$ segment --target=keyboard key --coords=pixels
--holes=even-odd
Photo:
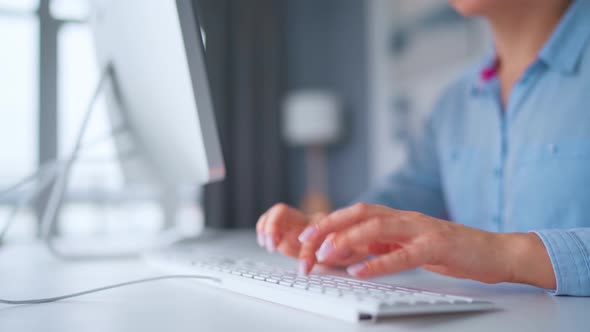
[[[324,289],[322,287],[318,286],[310,285],[308,288],[308,290],[319,293],[322,293]]]

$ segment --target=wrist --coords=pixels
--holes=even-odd
[[[547,289],[556,289],[556,283],[555,276],[550,258],[542,241],[535,233],[507,233],[505,234],[499,234],[503,242],[502,246],[506,252],[506,259],[508,270],[508,282],[527,284]]]

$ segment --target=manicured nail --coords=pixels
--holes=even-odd
[[[347,269],[346,268],[348,274],[352,275],[350,276],[358,277],[362,275],[366,270],[367,268],[365,263],[360,263],[349,266]]]
[[[307,260],[300,260],[298,268],[298,274],[301,275],[307,275],[309,270],[310,262]]]
[[[266,247],[269,253],[273,253],[276,249],[276,244],[273,237],[274,236],[268,235],[266,237]]]
[[[264,236],[262,233],[257,233],[257,240],[258,244],[260,247],[264,247],[265,243]]]
[[[335,250],[335,249],[331,242],[329,241],[324,241],[317,252],[316,253],[316,258],[321,262],[328,258]]]
[[[313,226],[309,226],[299,235],[298,240],[302,243],[310,240],[316,235],[317,231],[316,227],[312,225]]]

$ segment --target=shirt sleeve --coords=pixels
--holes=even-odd
[[[547,230],[534,232],[541,238],[548,252],[555,274],[557,289],[549,292],[555,295],[590,296],[590,228],[578,228],[580,229],[560,230]]]
[[[435,136],[435,119],[432,115],[427,122],[422,133],[413,138],[408,146],[408,156],[400,169],[396,171],[357,199],[357,202],[362,202],[387,206],[396,209],[416,211],[432,216],[442,218],[446,215],[439,170],[439,164]]]

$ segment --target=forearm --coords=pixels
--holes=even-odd
[[[508,233],[504,234],[497,234],[500,242],[500,246],[505,253],[506,266],[509,270],[508,274],[509,278],[508,282],[527,284],[546,289],[556,290],[556,279],[552,264],[546,248],[539,236],[533,233]]]

